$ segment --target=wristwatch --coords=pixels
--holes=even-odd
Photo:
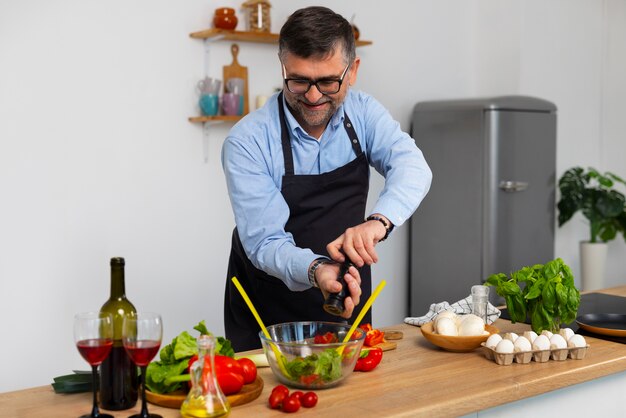
[[[317,288],[319,287],[315,278],[315,273],[318,267],[323,264],[329,261],[327,258],[324,258],[320,257],[313,262],[308,271],[308,276],[309,282],[312,286]]]
[[[373,215],[372,215],[368,217],[367,216],[366,221],[375,220],[379,221],[382,223],[386,230],[386,234],[383,238],[378,241],[381,242],[387,239],[389,235],[392,231],[394,229],[394,225],[389,222],[389,225],[387,221],[381,217]]]

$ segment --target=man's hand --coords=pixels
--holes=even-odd
[[[319,266],[315,272],[316,280],[325,300],[329,293],[338,293],[341,289],[341,284],[336,280],[339,273],[339,264],[329,262]],[[352,315],[355,306],[359,304],[361,293],[361,279],[358,270],[352,265],[345,274],[344,279],[348,287],[349,294],[344,301],[344,313],[340,316],[348,320]]]
[[[339,237],[327,245],[327,250],[331,258],[339,263],[343,263],[347,256],[351,262],[361,268],[365,264],[369,265],[378,262],[378,257],[374,246],[386,235],[387,231],[382,222],[375,220],[370,220],[356,226],[349,228]],[[382,215],[378,215],[385,219]]]

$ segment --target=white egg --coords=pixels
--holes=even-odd
[[[487,340],[485,344],[488,348],[490,348],[494,349],[501,340],[502,342],[502,337],[498,334],[492,334]]]
[[[496,353],[513,353],[514,351],[514,345],[512,341],[508,339],[502,339],[497,345],[495,349]]]
[[[586,341],[584,337],[582,335],[578,334],[574,334],[568,341],[568,347],[575,347],[577,348],[582,347],[586,347]]]
[[[567,348],[567,343],[563,336],[559,334],[553,334],[553,335],[550,339],[550,348],[553,349],[560,349]]]
[[[553,335],[553,333],[552,332],[547,330],[543,330],[541,333],[541,335],[545,335],[549,340]]]
[[[574,331],[570,328],[562,328],[561,330],[560,328],[559,334],[567,341],[574,335]]]
[[[533,350],[546,350],[550,349],[550,341],[546,335],[542,334],[537,336],[537,337],[533,342],[532,346]]]
[[[485,327],[484,322],[481,317],[472,314],[464,315],[464,319],[463,317],[458,328],[458,336],[477,336],[482,335]]]
[[[514,351],[517,352],[524,352],[531,351],[532,347],[531,342],[526,338],[522,336],[520,336],[515,340],[514,345]]]
[[[513,342],[519,337],[518,334],[517,334],[513,332],[508,332],[507,334],[506,332],[503,338],[503,339],[507,339]]]
[[[453,336],[457,336],[458,334],[456,323],[454,319],[448,318],[441,318],[437,323],[437,333],[442,335]]]
[[[537,338],[538,334],[531,330],[529,331],[525,331],[523,335],[525,338],[529,340],[531,344],[534,342],[535,338]]]

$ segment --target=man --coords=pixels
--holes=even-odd
[[[413,141],[381,105],[368,95],[350,90],[356,78],[360,60],[356,55],[352,26],[341,16],[324,7],[309,7],[294,12],[281,29],[279,41],[279,59],[284,83],[283,92],[270,98],[263,108],[247,116],[233,127],[225,141],[222,152],[222,162],[236,222],[229,263],[224,310],[226,335],[236,351],[260,347],[259,327],[230,279],[236,275],[266,324],[308,320],[323,320],[337,322],[340,318],[325,312],[322,306],[326,296],[343,288],[337,280],[341,262],[353,263],[345,276],[349,296],[345,298],[342,318],[349,319],[371,293],[370,265],[378,261],[375,245],[388,237],[393,227],[407,220],[427,193],[431,179],[430,169]],[[364,220],[369,181],[369,165],[385,176],[385,186],[370,217]],[[372,322],[369,312],[362,322]]]

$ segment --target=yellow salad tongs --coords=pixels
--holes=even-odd
[[[258,313],[247,294],[236,277],[234,275],[231,279],[235,286],[238,290],[246,303],[250,310],[260,327],[266,338],[270,341],[273,341]],[[285,367],[286,359],[274,344],[270,344],[282,373],[287,377],[291,376]]]

